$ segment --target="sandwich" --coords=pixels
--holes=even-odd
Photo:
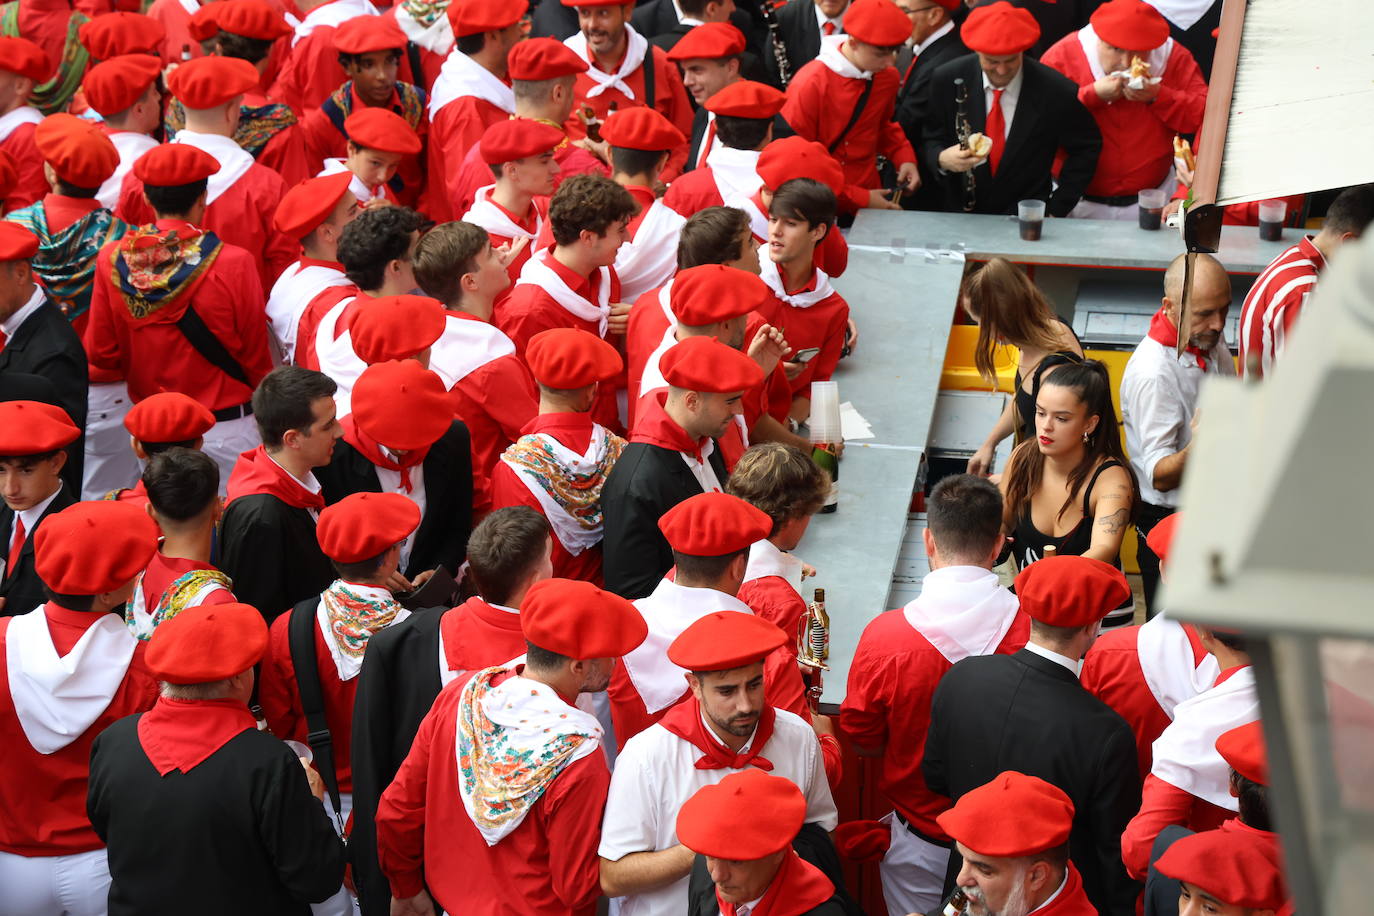
[[[1173,141],[1174,157],[1181,162],[1186,169],[1191,172],[1196,170],[1196,162],[1188,140],[1177,135],[1174,136]]]
[[[971,133],[967,140],[969,150],[976,158],[986,158],[990,153],[992,145],[992,139],[982,133]]]

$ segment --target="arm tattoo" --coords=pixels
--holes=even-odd
[[[1098,519],[1097,523],[1108,535],[1115,535],[1123,531],[1127,524],[1129,515],[1128,511],[1124,507],[1111,514]]]

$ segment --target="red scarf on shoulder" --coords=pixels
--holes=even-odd
[[[161,777],[176,769],[186,774],[216,752],[240,733],[257,727],[255,719],[246,705],[236,699],[178,700],[160,697],[153,708],[140,717],[137,727],[138,742]]]
[[[835,891],[833,883],[815,866],[801,859],[794,850],[789,849],[767,890],[756,906],[749,912],[749,916],[800,916],[830,900]],[[717,898],[722,916],[736,916],[736,906],[721,899],[717,890]]]
[[[1147,336],[1164,346],[1170,348],[1176,348],[1178,340],[1178,329],[1167,317],[1163,305],[1152,317]],[[1206,372],[1207,364],[1207,353],[1189,344],[1184,351],[1195,356],[1201,369]]]
[[[664,405],[668,391],[657,391],[646,397],[638,407],[636,419],[630,438],[630,442],[649,444],[690,455],[698,462],[704,461],[700,452],[708,439],[694,439],[675,421],[665,412]]]
[[[237,498],[252,495],[266,494],[274,496],[293,508],[320,510],[324,508],[323,494],[310,492],[297,480],[273,461],[267,454],[264,446],[260,445],[252,451],[241,453],[234,467],[226,488],[226,507]]]
[[[381,444],[364,433],[357,425],[353,414],[349,414],[341,422],[344,440],[372,463],[376,466],[399,472],[401,476],[401,487],[407,493],[412,492],[410,469],[421,465],[427,456],[430,446],[408,451],[399,461],[394,460],[386,455]]]
[[[702,770],[730,769],[737,770],[752,766],[767,772],[774,768],[773,762],[759,755],[773,734],[777,710],[767,705],[763,708],[748,752],[736,753],[721,743],[704,722],[697,698],[690,696],[671,707],[659,722],[667,730],[693,745],[705,754],[695,762],[695,768]]]

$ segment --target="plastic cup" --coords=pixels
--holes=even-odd
[[[293,751],[297,757],[303,759],[307,762],[313,762],[313,751],[308,745],[297,741],[284,739],[284,743]]]
[[[1282,239],[1284,222],[1286,221],[1287,207],[1286,201],[1279,199],[1261,201],[1258,206],[1259,221],[1258,225],[1260,238],[1265,241],[1278,241]]]
[[[811,382],[811,412],[808,424],[812,443],[830,444],[842,441],[838,385],[835,381]]]
[[[1021,240],[1034,241],[1041,239],[1045,210],[1045,202],[1040,200],[1027,200],[1018,202],[1018,224]]]
[[[1155,188],[1140,191],[1138,197],[1138,223],[1141,230],[1154,231],[1161,229],[1163,209],[1166,201],[1166,195],[1163,190]]]

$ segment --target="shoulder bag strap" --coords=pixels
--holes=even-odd
[[[857,123],[863,113],[873,88],[874,78],[864,81],[865,85],[858,99],[854,109],[847,123],[841,131],[831,142],[828,146],[829,152],[833,153]]]
[[[195,310],[193,303],[188,304],[181,318],[176,322],[176,326],[198,354],[233,379],[251,388],[246,372],[204,322]]]
[[[644,61],[641,66],[644,74],[644,102],[645,106],[652,109],[656,109],[656,48],[651,43],[646,49]]]
[[[323,779],[336,817],[342,817],[339,786],[333,755],[332,736],[325,717],[324,703],[315,644],[316,612],[321,598],[317,596],[298,603],[292,610],[288,626],[289,647],[302,708],[308,728],[307,741],[313,754],[315,767]]]

